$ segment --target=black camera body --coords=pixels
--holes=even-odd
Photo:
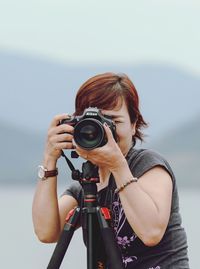
[[[91,150],[104,145],[107,143],[107,139],[103,124],[106,123],[109,127],[110,128],[114,138],[116,141],[116,127],[111,117],[103,115],[99,109],[94,107],[90,107],[86,109],[85,109],[82,115],[78,116],[73,116],[69,119],[62,120],[60,124],[66,124],[70,125],[74,127],[74,140],[78,146],[79,145],[82,148],[87,150]]]

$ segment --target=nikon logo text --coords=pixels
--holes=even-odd
[[[98,114],[94,112],[87,112],[87,114],[85,115],[90,116],[96,116]]]

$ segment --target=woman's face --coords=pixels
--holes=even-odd
[[[135,126],[136,124],[131,123],[130,118],[126,104],[124,100],[123,99],[122,105],[112,110],[106,110],[102,109],[101,112],[101,113],[105,115],[112,116],[112,120],[114,121],[116,126],[117,140],[118,140],[117,143],[121,150],[124,156],[128,153],[129,150],[132,145],[132,137],[135,133]]]

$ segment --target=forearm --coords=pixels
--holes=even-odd
[[[60,224],[62,221],[61,219],[62,215],[59,208],[58,204],[57,191],[57,177],[49,177],[45,180],[39,180],[35,193],[33,201],[32,213],[33,215],[33,222],[36,234],[41,241],[46,242],[53,242],[57,240],[59,236],[61,228]],[[44,151],[44,159],[42,165],[49,171],[55,170],[56,168],[57,161],[60,157],[63,149],[72,149],[73,127],[69,125],[65,124],[60,124],[61,121],[68,118],[68,115],[62,114],[54,117],[52,121],[48,131],[47,138]],[[70,208],[75,202],[69,205]]]
[[[37,185],[33,201],[32,211],[34,228],[37,235],[40,240],[44,242],[52,242],[56,240],[60,232],[60,223],[58,206],[57,191],[57,177],[51,177],[46,180],[40,180]],[[47,161],[44,160],[43,164],[48,170],[52,170],[56,168],[56,163]]]
[[[162,224],[158,208],[151,197],[144,191],[140,185],[139,180],[138,182],[134,182],[130,184],[121,191],[119,193],[120,199],[126,216],[129,223],[134,231],[137,235],[145,244],[150,245],[159,240],[162,232]],[[124,183],[131,179],[133,176],[129,168],[127,162],[113,172],[112,170],[116,183],[117,187],[120,187]]]

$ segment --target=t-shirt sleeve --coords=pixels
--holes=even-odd
[[[169,164],[160,154],[155,151],[149,149],[145,149],[145,150],[140,151],[136,157],[131,161],[129,165],[132,172],[134,176],[139,178],[140,177],[145,173],[151,169],[157,166],[161,166],[162,167],[168,172],[172,179],[173,182],[175,178],[172,170]]]
[[[81,183],[74,181],[76,182],[74,182],[65,190],[61,196],[66,195],[67,195],[71,196],[77,200],[78,204],[80,204],[81,200],[82,192],[82,188],[80,184]]]

